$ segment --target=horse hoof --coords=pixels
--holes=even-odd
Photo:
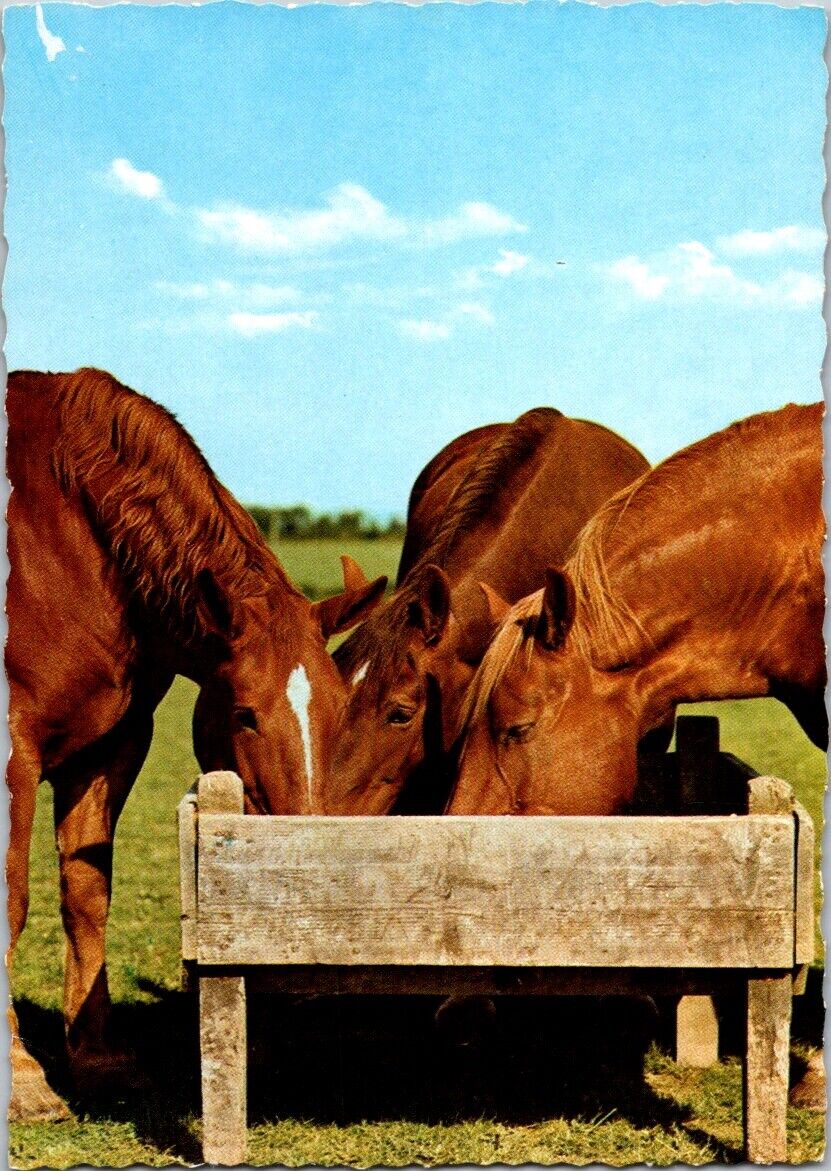
[[[805,1071],[799,1080],[791,1089],[789,1095],[789,1105],[805,1109],[825,1113],[826,1109],[826,1079],[822,1052],[817,1052],[810,1057]]]
[[[8,1109],[8,1122],[48,1122],[65,1120],[71,1117],[71,1113],[66,1104],[49,1086],[43,1073],[39,1068],[29,1068],[19,1071],[13,1071],[12,1080],[12,1091]]]

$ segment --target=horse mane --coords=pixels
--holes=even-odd
[[[207,569],[227,596],[239,598],[265,594],[275,585],[296,594],[278,562],[265,545],[252,519],[217,479],[195,442],[167,409],[121,384],[107,372],[88,368],[61,376],[52,392],[59,422],[51,465],[63,493],[79,492],[86,504],[93,525],[126,581],[129,593],[187,637],[208,631],[197,585],[200,574]]]
[[[654,646],[654,639],[624,600],[611,589],[607,563],[607,547],[625,515],[640,530],[639,518],[666,499],[668,492],[691,500],[703,473],[702,466],[717,459],[730,461],[732,470],[739,475],[748,456],[743,444],[769,432],[783,414],[806,410],[791,404],[779,410],[750,416],[671,455],[610,497],[584,526],[575,541],[565,568],[575,589],[577,618],[568,636],[578,653],[607,669],[612,665],[637,662],[646,648]],[[524,648],[530,660],[534,630],[541,615],[544,591],[540,589],[512,605],[491,641],[466,694],[460,714],[459,734],[484,717],[494,690]]]
[[[476,465],[458,486],[451,499],[445,516],[438,528],[430,545],[419,558],[414,569],[430,563],[444,567],[462,536],[488,512],[495,494],[504,487],[506,482],[536,451],[541,441],[562,416],[561,411],[548,407],[538,407],[523,413],[508,429],[497,436],[477,458]]]
[[[444,568],[460,540],[488,511],[497,492],[504,489],[506,482],[533,454],[550,429],[564,416],[556,408],[540,407],[526,412],[490,443],[477,457],[476,465],[457,487],[450,500],[445,516],[439,525],[429,546],[423,551],[386,606],[360,626],[333,654],[340,670],[349,671],[364,662],[368,662],[368,674],[377,681],[379,689],[388,681],[394,666],[411,633],[410,616],[412,606],[419,597],[428,565]]]

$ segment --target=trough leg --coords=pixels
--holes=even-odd
[[[199,981],[203,1135],[203,1158],[208,1165],[236,1165],[245,1162],[247,1150],[246,1071],[247,1060],[245,983],[243,976],[229,975],[225,976],[201,976]]]
[[[676,1012],[676,1061],[682,1065],[695,1068],[706,1068],[718,1062],[719,1041],[718,1022],[711,996],[684,996],[679,1001]]]
[[[748,1160],[755,1163],[778,1163],[786,1161],[786,1120],[788,1089],[791,1003],[791,973],[747,982],[747,1032],[744,1068],[744,1108],[745,1152]]]

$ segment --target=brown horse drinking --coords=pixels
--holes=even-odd
[[[629,443],[597,424],[569,419],[556,410],[539,407],[515,421],[461,437],[430,464],[418,481],[424,490],[413,495],[422,531],[431,537],[387,606],[362,625],[335,653],[335,659],[351,689],[328,788],[322,797],[328,813],[384,813],[390,810],[407,782],[411,810],[442,809],[448,792],[439,793],[461,699],[494,629],[479,583],[480,579],[516,599],[542,583],[546,565],[562,562],[582,525],[612,493],[646,470],[646,461]],[[443,511],[436,522],[423,514],[429,498]],[[445,485],[455,477],[457,486],[448,504]],[[463,479],[453,468],[466,464]]]
[[[772,695],[784,701],[815,745],[827,746],[827,724],[823,698],[826,674],[822,627],[824,609],[821,405],[788,407],[746,419],[676,454],[611,499],[585,529],[565,570],[550,570],[545,588],[503,610],[501,623],[469,691],[463,756],[448,813],[607,814],[623,809],[635,789],[637,740],[680,702]]]
[[[296,591],[246,513],[218,482],[192,440],[166,411],[97,370],[83,370],[73,374],[12,373],[8,385],[9,556],[7,673],[9,677],[12,750],[7,776],[11,794],[11,835],[7,860],[11,953],[25,922],[28,896],[28,864],[37,786],[45,776],[53,783],[63,922],[67,940],[64,1001],[70,1062],[81,1080],[107,1079],[127,1066],[108,1046],[104,937],[111,890],[112,845],[117,819],[150,745],[155,708],[179,672],[203,688],[194,734],[201,765],[235,768],[243,776],[248,810],[308,812],[331,763],[330,743],[343,704],[344,686],[325,649],[325,636],[354,622],[380,596],[385,580],[370,586],[354,566],[345,566],[351,589],[314,607]],[[10,1117],[59,1117],[66,1111],[21,1043],[12,1021],[13,1090]]]

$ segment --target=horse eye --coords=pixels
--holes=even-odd
[[[239,727],[256,732],[258,728],[256,716],[252,708],[244,706],[234,708],[234,717]]]
[[[505,747],[509,747],[518,744],[524,743],[529,737],[535,725],[532,721],[527,723],[512,725],[500,733],[499,738],[500,744]]]
[[[401,725],[405,725],[410,723],[415,715],[415,711],[401,707],[391,708],[386,717],[387,724]]]

